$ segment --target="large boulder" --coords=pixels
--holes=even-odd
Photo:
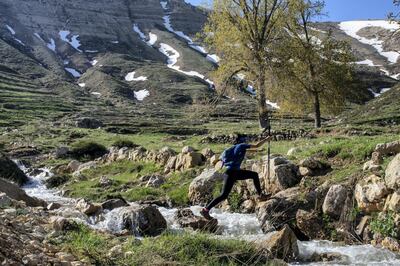
[[[126,208],[125,207],[121,213],[123,220],[123,229],[127,229],[137,236],[155,236],[161,234],[167,227],[167,223],[165,219],[156,207],[149,205],[144,205],[134,204]]]
[[[224,179],[225,175],[218,172],[213,169],[205,169],[201,174],[192,181],[189,187],[189,192],[188,196],[191,203],[194,204],[206,204],[212,200],[214,188],[216,183]]]
[[[99,128],[103,126],[103,123],[99,120],[93,118],[89,118],[85,117],[86,118],[81,118],[76,121],[75,123],[76,127],[80,128],[95,129]]]
[[[199,166],[203,165],[204,161],[204,156],[200,153],[194,152],[190,152],[188,153],[182,153],[177,156],[177,158],[175,168],[177,170],[181,170],[181,171],[190,169]]]
[[[258,220],[260,221],[262,230],[266,233],[282,228],[285,224],[296,219],[296,214],[299,209],[310,210],[314,208],[317,196],[317,193],[313,191],[309,192],[303,191],[298,187],[294,187],[282,191],[273,196],[272,198],[267,201],[259,203],[256,207],[256,212]]]
[[[328,215],[333,218],[337,219],[340,218],[347,196],[347,189],[342,185],[335,185],[331,186],[326,196],[322,207],[323,213]]]
[[[276,157],[271,159],[270,164],[270,175],[268,179],[268,164],[264,160],[261,170],[261,176],[264,181],[264,185],[266,190],[274,194],[286,189],[296,186],[301,180],[299,169],[297,166],[285,158],[283,157]]]
[[[388,165],[385,172],[385,179],[387,186],[391,189],[395,190],[400,188],[400,153],[396,155]]]
[[[2,178],[13,182],[21,186],[22,185],[28,181],[28,178],[21,169],[19,169],[17,165],[4,154],[0,152],[0,178]]]
[[[203,217],[197,216],[194,215],[192,211],[188,208],[184,209],[182,209],[178,210],[175,216],[176,219],[179,225],[184,228],[191,228],[196,231],[202,231],[215,233],[218,229],[218,223],[217,219],[208,220]]]
[[[297,237],[288,225],[285,225],[281,230],[274,233],[267,239],[260,243],[261,247],[271,253],[272,257],[280,259],[287,261],[293,261],[297,259],[299,255],[299,249],[297,243]]]
[[[15,200],[25,202],[27,206],[36,207],[46,207],[47,203],[42,200],[32,197],[28,196],[25,192],[25,191],[20,188],[16,185],[1,178],[0,179],[0,192],[4,192],[7,196]]]
[[[355,198],[357,202],[359,209],[367,213],[369,213],[383,210],[384,204],[383,199],[388,195],[389,191],[383,179],[375,175],[371,175],[357,183],[355,189]]]

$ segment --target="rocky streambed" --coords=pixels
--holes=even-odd
[[[43,182],[53,174],[45,168],[32,172],[32,169],[27,169],[22,163],[17,164],[28,176],[30,180],[23,188],[27,194],[57,205],[56,209],[51,211],[54,215],[74,219],[80,222],[84,223],[97,230],[106,231],[116,234],[126,234],[126,217],[127,209],[137,206],[137,203],[129,203],[125,206],[99,212],[94,215],[86,215],[76,208],[77,200],[61,196],[61,192],[56,190],[47,189]],[[298,261],[291,264],[294,265],[400,265],[400,257],[396,254],[384,249],[379,249],[369,245],[346,245],[325,241],[297,241],[297,245],[299,252]],[[215,237],[220,238],[230,238],[241,239],[252,242],[261,242],[273,236],[274,232],[267,234],[263,233],[261,226],[255,214],[244,214],[227,212],[216,208],[211,214],[218,220],[219,224]],[[177,219],[177,215],[178,209],[170,208],[156,207],[166,221],[166,228],[179,232],[185,230]],[[194,215],[199,215],[200,206],[192,206],[190,209]]]

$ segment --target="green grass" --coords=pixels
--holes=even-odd
[[[266,254],[258,249],[252,244],[244,241],[236,240],[220,240],[205,234],[175,234],[167,232],[156,238],[145,238],[139,242],[132,237],[123,242],[119,242],[117,238],[112,238],[111,236],[95,232],[84,226],[80,226],[78,230],[66,233],[62,240],[58,240],[60,246],[80,259],[99,265],[193,265],[278,265],[268,261]],[[108,255],[109,251],[118,244],[122,247],[122,254]]]
[[[73,181],[66,185],[70,196],[75,197],[81,197],[97,201],[101,201],[107,198],[107,196],[122,196],[129,201],[168,199],[178,206],[185,206],[189,204],[188,194],[188,190],[190,183],[200,172],[201,168],[190,170],[183,172],[176,172],[171,174],[166,180],[164,184],[157,188],[149,187],[145,187],[145,184],[140,182],[140,177],[147,175],[158,173],[162,173],[163,168],[151,162],[133,162],[125,160],[103,165],[93,169],[89,169],[82,172],[83,178],[78,181]],[[99,181],[102,176],[106,176],[114,182],[110,187],[104,188],[100,186]]]

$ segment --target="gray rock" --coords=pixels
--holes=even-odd
[[[99,205],[88,202],[86,200],[82,199],[77,202],[76,207],[79,211],[87,215],[94,215],[98,213],[102,210],[102,207]]]
[[[193,230],[200,231],[210,232],[215,233],[218,229],[218,223],[217,219],[208,220],[204,218],[199,216],[195,216],[192,211],[188,208],[184,209],[181,209],[177,211],[175,218],[180,225],[184,228],[192,228]]]
[[[344,186],[340,185],[334,185],[332,186],[331,186],[326,196],[322,207],[323,211],[323,213],[328,215],[332,217],[333,218],[338,219],[341,215],[347,196],[347,190]]]
[[[267,239],[260,243],[261,248],[266,249],[270,253],[272,257],[285,260],[287,262],[296,260],[299,255],[299,249],[297,243],[297,237],[288,225],[285,225],[280,231],[276,232]]]
[[[19,169],[17,165],[4,154],[0,152],[0,178],[2,178],[8,180],[17,184],[21,186],[27,182],[28,182],[28,178],[24,173],[23,171]]]
[[[390,193],[383,179],[375,175],[371,175],[362,180],[356,184],[355,189],[355,198],[357,202],[359,209],[366,213],[376,212],[378,211],[382,211],[384,206],[384,198]]]
[[[190,146],[185,146],[184,148],[183,146],[181,153],[184,154],[194,152],[194,148]]]
[[[385,181],[388,187],[393,190],[400,189],[400,154],[399,152],[392,160],[388,165],[385,172]]]
[[[218,172],[213,169],[205,169],[200,176],[196,177],[191,183],[189,187],[189,192],[188,196],[191,203],[194,204],[205,204],[212,200],[213,196],[213,191],[216,183],[224,179],[225,175]]]
[[[264,202],[259,202],[256,208],[256,214],[259,221],[261,225],[262,230],[266,233],[280,229],[285,224],[289,221],[294,221],[296,218],[297,210],[301,209],[308,210],[314,209],[317,197],[317,193],[313,191],[309,192],[304,192],[298,187],[294,187],[282,191],[276,194],[270,199]]]
[[[167,228],[167,224],[165,219],[159,211],[155,206],[134,204],[130,206],[125,208],[121,214],[123,218],[123,229],[127,229],[137,236],[155,236],[160,234]]]
[[[123,199],[119,198],[117,199],[110,199],[102,203],[102,205],[101,205],[103,209],[112,210],[116,208],[125,207],[130,205]]]
[[[1,178],[0,179],[0,192],[4,192],[7,196],[15,200],[20,201],[24,201],[28,206],[35,207],[46,207],[47,203],[42,200],[32,197],[28,196],[25,192],[25,191],[20,188],[16,185]]]
[[[300,176],[299,168],[284,157],[276,157],[271,159],[270,166],[270,175],[268,180],[267,162],[263,161],[264,165],[262,169],[261,177],[264,179],[264,183],[265,187],[269,192],[274,193],[293,187],[300,183],[301,179],[301,174]]]
[[[388,143],[386,143],[378,144],[375,149],[375,152],[379,153],[381,156],[388,155],[394,155],[400,153],[400,140],[392,142]]]

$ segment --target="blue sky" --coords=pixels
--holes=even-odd
[[[349,20],[372,19],[381,19],[386,18],[387,14],[391,11],[395,10],[392,0],[326,0],[326,11],[329,15],[320,19],[320,20],[325,21],[344,21]],[[205,1],[203,0],[185,0],[195,5],[197,5]]]

